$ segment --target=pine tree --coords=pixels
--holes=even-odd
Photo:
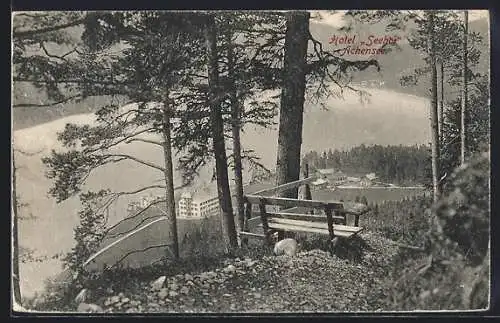
[[[309,29],[309,20],[310,14],[307,12],[289,12],[287,16],[286,24],[285,53],[283,70],[284,72],[280,109],[280,118],[278,138],[277,171],[277,185],[279,185],[298,180],[300,175],[300,157],[302,138],[303,108],[306,83],[306,59]],[[297,198],[297,189],[282,192],[281,196],[291,198]]]
[[[61,90],[56,86],[58,77],[66,76],[67,71],[61,68],[62,63],[56,59],[70,55],[71,51],[61,56],[50,54],[45,45],[47,41],[63,47],[73,45],[73,41],[64,29],[83,23],[85,16],[78,12],[40,13],[32,14],[15,12],[12,18],[12,39],[13,51],[12,60],[15,67],[12,72],[14,93],[12,108],[49,108],[61,102],[67,102],[78,97],[73,95],[69,99],[64,97]],[[12,247],[13,285],[14,299],[17,303],[22,305],[20,286],[19,259],[19,243],[18,228],[20,215],[17,191],[17,166],[15,162],[15,150],[13,142],[11,151],[12,165],[12,213],[13,229],[12,233],[13,243]],[[42,103],[26,102],[21,102],[15,90],[20,84],[25,82],[34,83],[35,88],[42,88],[46,90],[48,100]],[[38,45],[39,51],[33,48]]]
[[[18,203],[16,185],[17,187],[16,174],[16,166],[15,161],[14,150],[11,151],[12,157],[12,217],[13,225],[12,236],[13,240],[12,245],[12,257],[13,267],[12,280],[14,295],[14,301],[18,304],[22,304],[22,301],[20,287],[19,259],[19,248],[18,225],[19,220],[18,207]]]
[[[176,87],[190,83],[194,72],[201,66],[195,62],[196,51],[200,50],[199,35],[196,31],[186,32],[185,17],[178,14],[164,14],[151,12],[143,13],[89,14],[83,38],[86,46],[79,56],[80,63],[88,69],[81,74],[81,90],[87,95],[94,95],[112,93],[120,93],[129,97],[137,104],[124,111],[116,105],[105,106],[97,110],[97,125],[68,125],[58,137],[69,150],[64,152],[54,152],[43,161],[50,167],[49,178],[56,180],[50,192],[60,202],[75,194],[80,192],[81,186],[92,171],[99,167],[125,161],[134,162],[139,166],[151,168],[161,172],[166,185],[148,185],[132,191],[110,193],[107,205],[121,196],[137,194],[147,190],[160,188],[165,190],[165,199],[155,200],[156,204],[162,202],[166,203],[169,222],[170,249],[174,258],[179,257],[174,198],[171,139],[171,117],[176,112],[171,110],[176,98],[175,93]],[[129,153],[110,152],[111,149],[137,141],[162,147],[164,154],[164,167],[148,161]],[[97,56],[98,52],[105,54],[108,47],[125,39],[130,47],[124,50],[122,56],[114,57],[107,55]],[[73,149],[77,143],[82,149]]]
[[[434,17],[434,13],[430,12],[428,14],[428,32],[430,39],[429,51],[431,74],[431,126],[432,170],[434,201],[438,200],[440,195],[439,164],[439,144],[438,121],[437,83],[436,56],[435,42]]]
[[[461,142],[461,162],[462,166],[465,162],[466,148],[466,123],[467,97],[468,81],[467,79],[468,69],[467,65],[468,49],[467,45],[468,41],[468,11],[464,9],[464,20],[463,43],[463,49],[462,53],[463,57],[462,76],[463,79],[462,84],[462,99],[461,110],[461,130],[460,134]]]
[[[310,13],[298,11],[286,13],[286,27],[283,64],[283,68],[276,71],[282,77],[281,81],[282,87],[280,106],[280,117],[278,137],[277,185],[279,185],[299,179],[300,167],[300,157],[302,138],[303,106],[306,87],[306,80],[312,84],[316,84],[316,90],[312,93],[311,97],[319,100],[326,95],[332,94],[330,82],[334,82],[338,86],[340,91],[349,84],[344,80],[349,78],[350,72],[364,70],[372,66],[380,70],[380,66],[375,59],[351,61],[337,56],[323,49],[322,43],[313,38],[309,30],[309,21]],[[283,197],[297,197],[297,190],[293,189],[281,193]],[[313,53],[307,53],[308,44],[310,40],[313,45]],[[332,74],[332,67],[337,67],[336,72]],[[314,167],[323,166],[313,162]]]
[[[219,82],[217,42],[217,32],[215,26],[215,19],[213,15],[206,15],[205,36],[208,65],[208,80],[210,97],[209,98],[211,118],[211,126],[213,141],[213,148],[215,156],[216,166],[216,175],[219,201],[222,211],[226,233],[229,239],[229,247],[232,249],[237,248],[238,244],[231,200],[227,170],[227,161],[224,137],[224,128],[222,114],[219,108],[220,93]]]

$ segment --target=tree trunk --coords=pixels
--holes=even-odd
[[[438,200],[440,194],[439,181],[439,144],[438,121],[438,113],[437,90],[437,80],[436,57],[435,39],[434,22],[434,14],[429,12],[429,31],[430,45],[429,52],[430,56],[431,72],[431,127],[432,157],[433,196],[434,201]]]
[[[233,146],[234,170],[236,192],[237,213],[239,230],[243,232],[245,223],[244,212],[244,197],[243,186],[242,169],[241,146],[240,134],[241,122],[241,106],[237,96],[237,91],[235,82],[236,78],[234,69],[235,65],[234,50],[231,37],[231,32],[226,34],[227,38],[228,54],[228,77],[230,81],[230,90],[231,110]]]
[[[310,14],[306,12],[292,12],[287,14],[283,75],[283,79],[280,106],[280,115],[278,139],[277,168],[277,185],[279,185],[298,180],[300,175],[300,160],[302,137],[303,111],[305,88],[305,71],[309,29],[309,20]],[[297,198],[298,194],[297,188],[284,191],[279,195],[282,197]]]
[[[215,20],[212,15],[208,15],[205,31],[208,63],[208,76],[209,92],[210,116],[213,144],[216,166],[216,175],[219,203],[222,210],[223,221],[229,241],[229,250],[237,248],[238,244],[230,193],[229,185],[227,160],[224,137],[223,121],[219,103],[220,97],[218,74],[218,59],[216,43],[216,38]]]
[[[12,219],[13,223],[13,229],[12,233],[13,239],[13,247],[12,259],[13,265],[13,278],[12,282],[13,284],[14,298],[16,302],[21,305],[20,279],[19,272],[19,254],[18,231],[18,205],[16,188],[17,184],[16,179],[16,167],[14,155],[14,151],[12,149],[12,201],[13,215]]]
[[[164,174],[166,187],[165,191],[166,201],[166,209],[169,219],[169,227],[172,239],[172,251],[175,259],[179,260],[179,248],[176,216],[174,192],[173,173],[171,138],[171,125],[170,121],[171,115],[171,105],[167,95],[164,103],[163,112],[163,148],[164,154],[165,172]]]
[[[463,46],[463,63],[462,76],[463,80],[462,89],[461,112],[461,157],[460,161],[462,165],[465,163],[466,139],[465,120],[466,116],[467,100],[467,66],[468,52],[467,48],[468,34],[468,11],[464,9],[464,23]]]
[[[439,116],[438,115],[439,121],[439,137],[440,143],[443,143],[443,135],[444,115],[444,81],[445,77],[444,72],[444,64],[441,60],[440,67],[440,95],[441,95],[440,99]]]

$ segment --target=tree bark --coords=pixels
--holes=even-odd
[[[215,18],[211,15],[207,15],[207,19],[205,29],[208,65],[208,77],[211,127],[216,166],[216,175],[219,203],[222,210],[223,221],[229,241],[229,250],[237,248],[238,244],[230,193],[229,185],[227,160],[224,137],[223,121],[219,103],[220,102],[219,95],[218,64],[218,59],[216,43],[216,39]]]
[[[13,277],[12,284],[13,282],[14,299],[17,303],[21,305],[20,279],[19,272],[19,254],[18,231],[18,209],[17,192],[16,188],[17,184],[16,179],[16,166],[15,161],[14,152],[12,149],[12,201],[13,215],[12,219],[13,223],[13,229],[12,233],[13,239],[13,246],[12,256],[13,268]]]
[[[171,105],[167,93],[167,97],[164,102],[163,111],[163,127],[162,131],[164,142],[163,140],[163,145],[165,169],[164,174],[166,187],[165,191],[166,201],[166,211],[168,215],[169,221],[170,236],[172,237],[172,251],[175,259],[179,260],[179,249],[177,225],[174,194],[173,171],[172,157],[171,136]]]
[[[460,135],[461,139],[461,152],[460,161],[462,165],[465,163],[466,145],[466,136],[465,123],[467,104],[467,90],[468,92],[467,83],[467,66],[468,52],[467,48],[468,36],[468,11],[464,9],[464,23],[463,46],[463,61],[462,76],[463,80],[462,89],[461,112],[461,131]]]
[[[233,147],[234,169],[235,183],[236,187],[235,191],[236,195],[238,225],[240,231],[244,231],[244,225],[245,221],[244,214],[244,197],[243,186],[242,169],[241,146],[240,134],[241,124],[241,105],[237,97],[237,90],[235,82],[236,81],[235,70],[235,63],[234,50],[230,33],[229,32],[225,35],[227,36],[228,56],[228,77],[230,81],[230,91],[231,109],[232,127]]]
[[[307,51],[309,28],[309,20],[310,14],[306,12],[292,12],[287,15],[286,27],[283,78],[280,106],[280,115],[278,139],[277,168],[277,185],[279,185],[298,180],[300,175],[300,160],[302,137],[303,111],[305,88],[306,83],[305,78],[306,57]],[[280,195],[281,197],[298,198],[298,188],[283,191]]]
[[[434,13],[429,13],[429,30],[430,46],[429,50],[431,69],[431,124],[432,166],[433,192],[433,197],[434,201],[437,201],[440,195],[439,174],[439,144],[438,121],[437,83],[436,54],[435,41],[434,18]]]

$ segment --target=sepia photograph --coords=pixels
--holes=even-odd
[[[488,10],[275,10],[11,11],[11,278],[10,299],[11,315],[72,314],[99,315],[164,313],[209,315],[229,313],[251,314],[477,312],[490,309],[490,18]]]

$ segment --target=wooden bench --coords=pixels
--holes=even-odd
[[[271,243],[271,235],[278,231],[278,239],[283,238],[285,232],[302,232],[328,235],[331,242],[337,237],[349,239],[363,230],[359,225],[359,217],[368,211],[368,207],[362,203],[344,202],[328,202],[306,199],[294,199],[271,196],[281,191],[297,187],[301,185],[307,185],[316,178],[312,177],[289,183],[251,194],[245,195],[245,210],[247,217],[247,222],[251,218],[252,210],[252,205],[259,205],[259,218],[261,223],[257,226],[263,229],[263,235],[243,231],[239,232],[240,236],[263,237],[267,243]],[[353,226],[347,225],[347,215],[351,213],[355,217]],[[276,212],[268,210],[268,206],[273,206],[282,208],[286,208]],[[314,214],[314,210],[320,210],[322,214]]]

